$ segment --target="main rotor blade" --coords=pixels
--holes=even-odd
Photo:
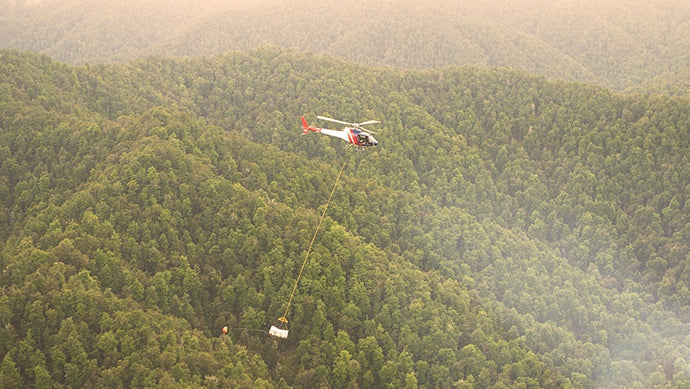
[[[336,123],[337,123],[348,126],[355,126],[355,124],[354,123],[350,123],[334,119],[322,116],[317,116],[317,119],[329,121]]]
[[[375,124],[380,123],[380,121],[374,120],[369,120],[364,122],[356,124],[356,126],[359,126],[371,124]]]
[[[371,134],[377,134],[376,132],[368,130],[362,127],[357,127],[358,129],[363,131],[364,132]]]

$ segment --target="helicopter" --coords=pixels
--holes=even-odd
[[[350,123],[322,116],[317,116],[317,119],[331,122],[341,124],[346,126],[341,131],[315,127],[309,125],[303,115],[301,118],[303,129],[303,134],[307,134],[309,130],[317,133],[321,133],[342,139],[355,146],[376,146],[379,142],[370,134],[375,134],[361,126],[365,125],[380,123],[381,122],[374,120],[369,120],[359,123]]]

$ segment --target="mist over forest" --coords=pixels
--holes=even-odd
[[[443,1],[199,1],[0,0],[0,387],[359,388],[690,388],[690,115],[690,3],[683,1]],[[340,129],[338,124],[317,119],[318,115],[354,122],[375,119],[377,147],[360,148],[324,134],[302,134],[300,115],[316,126]],[[281,340],[266,333],[285,312],[290,336]]]
[[[589,0],[550,1],[538,0],[498,1],[457,1],[441,0],[372,2],[357,0],[331,1],[302,0],[288,3],[273,0],[251,1],[150,0],[144,1],[45,0],[39,1],[1,0],[0,46],[44,53],[56,59],[73,63],[114,61],[123,62],[149,55],[176,56],[210,55],[271,45],[324,54],[372,65],[422,69],[461,65],[504,66],[550,77],[593,83],[617,90],[662,92],[687,96],[690,58],[690,4],[682,0],[593,1]]]

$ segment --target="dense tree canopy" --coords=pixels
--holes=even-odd
[[[380,69],[266,47],[257,51],[194,59],[149,58],[122,65],[67,66],[40,55],[0,50],[0,369],[4,386],[67,387],[97,386],[250,387],[627,387],[683,387],[690,384],[690,304],[688,192],[690,188],[690,103],[680,98],[615,94],[599,87],[550,81],[515,71],[466,67],[423,71]],[[317,135],[299,136],[299,115],[313,121],[318,114],[350,120],[381,119],[380,147],[362,152],[345,148],[339,140]],[[348,162],[292,304],[289,339],[280,342],[261,333],[282,314],[319,216],[342,161]],[[231,328],[229,336],[218,336],[225,323]]]

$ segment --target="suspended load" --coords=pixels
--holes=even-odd
[[[282,338],[284,339],[288,337],[288,332],[287,325],[288,321],[285,317],[281,317],[278,320],[279,322],[276,327],[275,325],[271,327],[269,331],[268,334],[275,337]]]

